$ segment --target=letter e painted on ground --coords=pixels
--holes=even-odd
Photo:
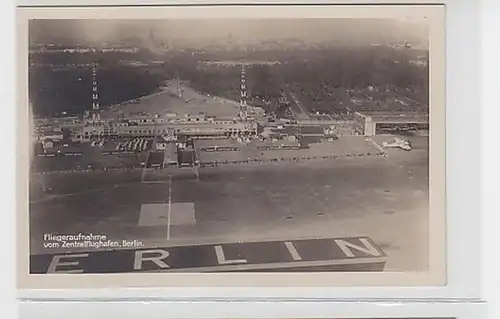
[[[377,248],[374,247],[370,242],[370,241],[365,238],[359,238],[359,241],[365,246],[363,247],[359,246],[345,240],[340,239],[336,239],[335,242],[338,246],[344,253],[347,257],[356,257],[356,256],[353,251],[357,251],[377,257],[381,255]]]
[[[57,267],[62,266],[77,266],[79,265],[79,261],[71,261],[61,262],[61,260],[69,258],[85,258],[89,256],[89,255],[90,254],[87,253],[83,254],[62,255],[58,255],[54,256],[48,268],[47,273],[83,273],[83,269],[58,270],[57,271]]]
[[[170,268],[170,266],[163,261],[165,259],[171,254],[167,251],[159,249],[155,249],[151,250],[135,251],[134,270],[142,270],[143,262],[146,261],[150,261],[152,262],[162,269]],[[147,257],[144,255],[149,255]]]

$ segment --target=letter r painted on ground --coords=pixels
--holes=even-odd
[[[47,273],[82,273],[85,271],[82,269],[78,269],[60,270],[56,269],[60,266],[79,266],[79,261],[69,261],[63,262],[60,260],[66,259],[81,258],[85,258],[89,256],[88,252],[83,254],[61,255],[57,255],[53,257],[51,262],[47,270]]]
[[[379,257],[381,254],[378,249],[374,247],[368,239],[364,238],[359,238],[359,240],[365,247],[359,246],[348,241],[340,239],[336,239],[335,242],[338,246],[344,253],[348,257],[357,257],[354,252],[355,251],[361,252],[373,256]]]
[[[144,261],[148,261],[152,262],[158,266],[159,268],[164,269],[170,268],[170,266],[166,263],[163,260],[170,256],[170,252],[160,249],[155,249],[151,250],[135,251],[134,270],[142,270],[143,265]],[[148,255],[147,257],[144,255]]]

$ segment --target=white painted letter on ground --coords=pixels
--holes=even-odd
[[[338,246],[344,253],[347,257],[356,257],[354,253],[353,254],[353,250],[365,253],[374,256],[378,257],[381,256],[380,252],[365,238],[359,238],[359,242],[363,243],[364,247],[359,246],[345,240],[337,239],[336,238],[335,242]]]
[[[220,265],[237,264],[243,264],[248,262],[246,261],[248,260],[244,259],[226,260],[224,252],[222,246],[219,245],[214,247],[216,254],[218,262]]]
[[[56,270],[58,266],[78,266],[80,262],[76,261],[71,261],[61,262],[61,260],[71,258],[85,258],[89,256],[89,255],[90,254],[86,253],[84,254],[62,255],[54,256],[48,268],[47,273],[83,273],[83,269],[60,270]]]
[[[142,270],[143,262],[146,261],[150,261],[152,262],[162,269],[170,268],[170,266],[163,261],[165,259],[171,254],[167,251],[159,249],[154,249],[152,250],[136,251],[135,253],[134,266],[134,270]],[[152,257],[151,254],[155,254]],[[146,257],[144,255],[150,255]]]
[[[289,251],[294,261],[302,260],[302,258],[295,247],[292,242],[285,242],[285,245]]]

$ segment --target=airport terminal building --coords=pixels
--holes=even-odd
[[[140,137],[151,138],[164,135],[175,136],[183,135],[187,136],[210,137],[223,137],[233,134],[256,135],[258,127],[257,123],[253,121],[244,122],[231,119],[223,119],[207,118],[200,116],[191,118],[191,117],[166,120],[162,118],[149,118],[148,120],[136,121],[129,119],[106,121],[102,121],[97,123],[91,122],[84,123],[80,126],[73,129],[71,133],[73,141],[88,141],[94,138],[119,137]]]

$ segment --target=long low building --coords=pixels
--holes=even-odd
[[[207,122],[203,123],[191,122],[175,122],[135,125],[128,123],[125,125],[115,125],[115,123],[108,123],[104,122],[98,123],[88,123],[77,129],[72,130],[72,136],[74,140],[78,140],[87,141],[97,137],[98,138],[115,136],[128,137],[152,137],[166,135],[180,135],[203,136],[210,136],[214,137],[221,136],[225,136],[229,134],[246,134],[257,135],[258,125],[254,121],[246,123],[237,121],[218,121],[216,122]]]
[[[404,129],[429,130],[429,115],[427,114],[413,112],[405,113],[381,112],[366,112],[362,113],[356,112],[354,116],[354,123],[355,132],[360,135],[371,136],[390,131],[393,129]]]
[[[241,143],[233,139],[223,139],[217,140],[195,140],[194,147],[199,164],[204,164],[227,161],[232,162],[239,162],[260,159],[268,159],[286,157],[293,157],[293,154],[300,150],[300,143],[295,140],[289,140],[285,139],[272,141],[261,141],[255,140],[250,143]]]

